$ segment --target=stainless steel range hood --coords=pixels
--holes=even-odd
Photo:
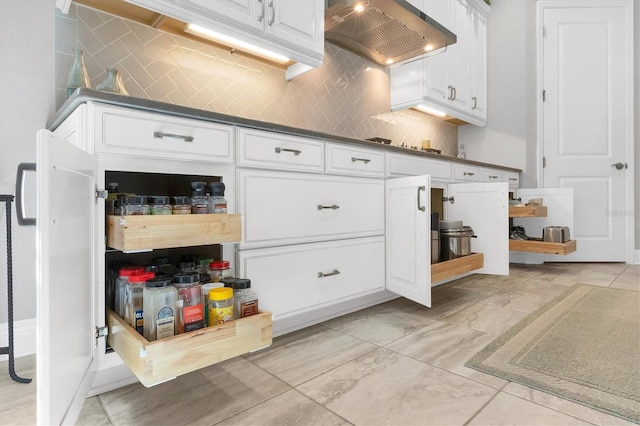
[[[327,7],[325,11],[325,40],[383,65],[399,62],[456,43],[456,35],[435,21],[405,0],[327,0]]]

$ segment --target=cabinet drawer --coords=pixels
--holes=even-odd
[[[378,177],[384,177],[384,152],[358,148],[342,145],[326,143],[326,174],[348,175]]]
[[[496,182],[502,182],[502,172],[500,171],[489,169],[480,169],[480,181],[483,182],[493,183]]]
[[[451,181],[452,169],[451,163],[444,161],[433,160],[416,156],[401,155],[387,154],[387,176],[407,176],[430,175],[432,179],[444,181]]]
[[[515,188],[519,187],[519,173],[511,172],[504,172],[503,171],[502,176],[503,181],[508,183],[510,188],[511,187],[515,187]]]
[[[260,296],[260,306],[273,313],[274,320],[319,308],[384,289],[384,237],[372,237],[326,243],[319,243],[268,249],[239,251],[239,273],[243,276],[251,277],[253,290]]]
[[[240,248],[271,246],[378,235],[384,235],[384,180],[362,178],[240,170],[238,174],[239,196],[239,210],[244,216]]]
[[[316,140],[286,135],[274,132],[268,132],[244,128],[238,128],[238,165],[272,169],[315,172],[324,173],[324,142]]]
[[[479,169],[476,167],[464,166],[458,165],[454,165],[454,181],[468,181],[475,182],[479,181]]]
[[[95,106],[95,152],[100,153],[126,155],[142,157],[177,159],[224,163],[232,163],[233,159],[232,145],[233,141],[233,127],[201,121],[114,107]]]
[[[236,242],[240,240],[240,224],[241,220],[239,214],[190,214],[186,215],[142,215],[120,216],[107,216],[107,246],[123,251],[170,248]]]
[[[179,376],[240,355],[272,345],[272,321],[270,312],[264,312],[245,318],[156,341],[150,342],[140,335],[113,311],[107,310],[107,321],[109,328],[108,338],[109,344],[145,387],[149,387],[175,378]]]

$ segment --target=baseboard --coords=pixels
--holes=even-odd
[[[15,321],[13,325],[14,333],[14,357],[20,357],[35,354],[37,346],[37,323],[36,318]],[[0,323],[0,347],[7,347],[9,334],[8,323]],[[0,361],[8,360],[8,355],[0,355]]]

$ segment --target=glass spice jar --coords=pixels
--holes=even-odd
[[[189,197],[183,196],[172,196],[172,214],[191,214],[191,205]]]
[[[209,326],[213,326],[232,321],[234,317],[233,292],[232,288],[223,287],[220,287],[209,290],[209,302],[208,309],[209,311],[208,316]]]
[[[150,212],[151,215],[168,215],[172,214],[173,209],[169,201],[169,196],[149,196]]]
[[[208,271],[211,276],[211,282],[215,283],[227,278],[232,278],[234,275],[233,271],[230,267],[230,262],[226,260],[221,260],[215,261],[209,263]]]

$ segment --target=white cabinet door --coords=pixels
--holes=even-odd
[[[324,45],[324,2],[317,0],[264,0],[265,6],[266,33],[296,48],[304,48],[314,51],[323,51]]]
[[[431,272],[430,257],[430,190],[430,177],[425,175],[392,179],[386,181],[386,289],[428,307],[431,307],[431,295],[430,276]]]
[[[508,187],[508,183],[474,183],[472,184],[450,184],[448,188],[448,197],[454,196],[454,202],[447,205],[447,218],[451,220],[462,220],[464,225],[471,226],[477,238],[472,238],[471,245],[472,252],[484,253],[484,267],[474,272],[487,274],[504,275],[509,275],[509,249]]]
[[[95,160],[93,156],[55,136],[50,131],[42,130],[38,133],[37,160],[37,246],[39,261],[37,293],[38,312],[37,381],[37,398],[38,424],[74,423],[86,397],[97,367],[95,328],[97,321],[95,313],[96,302],[94,269],[96,244],[94,240],[95,186]]]
[[[486,122],[487,116],[487,17],[482,13],[475,9],[471,9],[471,25],[470,48],[469,54],[470,58],[469,75],[470,73],[470,91],[469,89],[470,101],[469,106],[470,110],[470,114]]]
[[[470,28],[470,7],[466,0],[454,0],[452,16],[457,42],[453,45],[449,47],[446,53],[447,59],[447,71],[448,85],[450,88],[450,100],[452,107],[464,112],[469,111],[469,73],[470,69],[469,62]]]

